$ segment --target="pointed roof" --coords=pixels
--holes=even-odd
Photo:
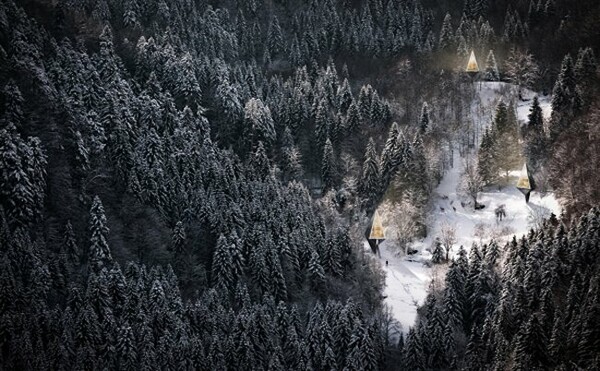
[[[475,73],[479,72],[479,69],[477,61],[473,50],[472,49],[470,56],[466,69],[466,72],[469,73]]]
[[[532,177],[528,170],[526,163],[523,166],[520,177],[519,178],[516,186],[522,193],[527,194],[536,188]]]
[[[380,215],[379,214],[376,210],[373,219],[371,230],[369,237],[369,239],[374,240],[381,240],[385,239],[385,234]]]

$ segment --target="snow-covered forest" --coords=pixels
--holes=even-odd
[[[0,370],[592,370],[600,367],[600,69],[600,4],[595,0],[14,0],[0,0]],[[371,232],[379,221],[386,238]]]

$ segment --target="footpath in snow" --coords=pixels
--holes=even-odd
[[[543,197],[537,192],[532,193],[529,203],[526,203],[521,192],[511,185],[499,189],[495,188],[486,189],[479,194],[478,202],[486,207],[481,210],[474,211],[472,206],[460,204],[463,200],[459,195],[460,176],[464,167],[464,159],[455,153],[453,166],[445,175],[433,195],[432,209],[428,218],[428,237],[413,243],[412,247],[420,251],[411,257],[397,257],[394,250],[386,241],[380,245],[381,253],[380,263],[386,275],[385,300],[393,316],[400,323],[402,332],[406,332],[415,323],[417,306],[423,303],[430,283],[435,270],[422,264],[430,259],[429,249],[435,237],[440,235],[443,226],[454,228],[456,240],[452,250],[451,256],[455,255],[461,245],[468,251],[473,243],[485,243],[492,239],[499,241],[509,240],[514,235],[520,236],[527,233],[538,222],[552,213],[560,215],[560,206],[552,194],[548,194]],[[500,98],[511,91],[511,87],[503,83],[482,83],[478,97],[471,107],[475,121],[489,126],[493,109]],[[530,102],[520,102],[517,107],[518,120],[523,121],[527,119]],[[500,205],[504,205],[506,217],[503,221],[497,222],[494,210]],[[540,101],[545,116],[549,116],[549,97],[542,97]],[[532,92],[523,92],[526,98],[532,96]],[[514,171],[511,176],[517,177],[520,171]]]

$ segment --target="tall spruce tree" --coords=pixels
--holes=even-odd
[[[360,185],[360,188],[362,195],[367,201],[369,205],[378,197],[381,182],[380,175],[379,163],[374,141],[371,137],[368,142],[365,154]]]
[[[336,176],[337,172],[336,160],[332,144],[328,137],[325,143],[321,169],[321,176],[323,184],[323,190],[324,194],[327,190],[333,189],[335,185]]]
[[[109,231],[103,205],[99,197],[95,196],[90,210],[89,227],[91,235],[90,239],[89,258],[89,264],[93,271],[98,272],[104,268],[110,268],[112,262],[112,258],[107,239]]]
[[[499,81],[500,77],[499,71],[498,68],[493,50],[490,50],[486,59],[485,69],[484,76],[485,80],[490,81]]]

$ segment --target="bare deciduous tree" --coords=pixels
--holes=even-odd
[[[445,258],[447,262],[449,258],[449,253],[451,249],[457,240],[456,235],[456,228],[452,225],[445,221],[441,228],[440,235],[440,239],[445,249]]]
[[[405,254],[408,254],[408,249],[409,243],[419,234],[419,223],[421,216],[420,210],[407,197],[403,197],[401,202],[392,204],[386,203],[380,207],[381,214],[385,225],[387,226],[386,231],[386,239],[395,241],[399,249],[403,250]]]
[[[483,239],[487,237],[488,233],[489,225],[485,223],[477,223],[474,227],[473,232],[473,236],[480,239],[480,244],[484,243],[483,242]]]
[[[474,208],[478,209],[477,197],[479,193],[483,188],[484,182],[478,170],[478,164],[475,158],[474,158],[467,161],[465,165],[465,169],[462,175],[460,187],[460,191],[472,199],[474,203]]]

